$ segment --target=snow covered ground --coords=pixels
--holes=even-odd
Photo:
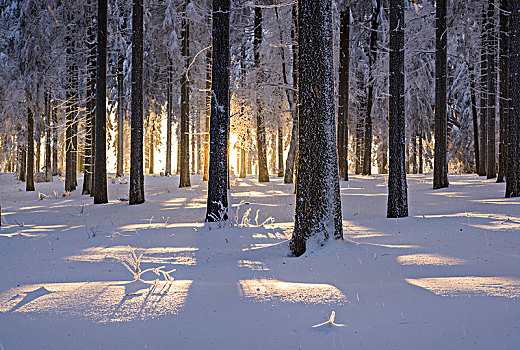
[[[192,177],[193,187],[178,189],[178,177],[145,177],[146,203],[136,206],[127,205],[128,184],[109,184],[109,204],[93,206],[92,199],[76,191],[62,198],[63,182],[36,184],[36,192],[28,194],[12,174],[0,174],[3,225],[0,230],[0,349],[415,349],[520,349],[520,199],[503,199],[505,185],[471,175],[450,175],[451,187],[433,192],[431,175],[408,175],[410,218],[386,219],[386,176],[351,176],[351,180],[341,184],[345,241],[332,243],[300,258],[288,257],[287,241],[291,234],[294,211],[293,187],[276,178],[266,184],[258,184],[254,178],[232,180],[233,227],[204,226],[206,186],[198,176]],[[127,270],[139,258],[141,270],[156,268],[141,275],[144,282],[131,282],[134,275]],[[336,326],[329,324],[313,327],[328,320],[334,310]],[[170,273],[171,282],[159,270]]]

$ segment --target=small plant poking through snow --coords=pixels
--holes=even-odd
[[[170,274],[176,270],[174,269],[167,271],[164,270],[165,266],[154,267],[143,270],[142,271],[140,266],[143,255],[142,253],[137,256],[135,249],[129,246],[130,253],[126,259],[122,258],[116,258],[132,275],[133,273],[134,280],[141,280],[142,275],[147,272],[152,272],[159,276],[163,276],[166,281],[173,281],[174,279]]]
[[[343,327],[347,325],[343,324],[339,324],[334,322],[335,320],[335,311],[332,311],[328,321],[318,324],[312,326],[312,328],[315,328],[324,326],[328,325],[330,326]]]
[[[227,208],[224,207],[221,201],[217,202],[213,202],[213,203],[218,205],[219,207],[218,212],[209,214],[210,217],[217,223],[219,228],[221,228],[225,226],[227,219],[226,221],[227,213]]]

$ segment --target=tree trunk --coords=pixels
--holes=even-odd
[[[503,1],[502,10],[511,13],[509,35],[510,40],[509,71],[509,100],[510,104],[509,109],[507,132],[507,151],[506,180],[506,188],[505,197],[520,197],[520,1]]]
[[[41,166],[41,137],[40,135],[36,135],[39,137],[37,137],[35,153],[35,166],[34,164],[35,173],[36,173],[40,172]]]
[[[500,134],[499,155],[499,171],[497,177],[497,182],[504,182],[504,178],[506,173],[507,155],[507,120],[509,112],[509,96],[508,92],[509,79],[508,75],[509,65],[509,13],[504,10],[504,7],[508,9],[508,0],[500,0],[500,15],[499,19],[500,23],[500,44],[499,67],[500,80],[499,93],[500,98],[499,101]]]
[[[46,126],[46,133],[45,156],[45,178],[46,182],[52,182],[53,180],[51,169],[51,123],[52,119],[50,101],[50,97],[48,93],[46,93],[44,99],[45,97],[45,109],[47,125]]]
[[[154,119],[150,118],[150,126],[149,124],[150,130],[150,142],[148,152],[149,150],[149,174],[154,174],[154,134],[155,130]]]
[[[390,34],[389,75],[389,165],[388,188],[387,217],[390,218],[408,217],[407,188],[405,166],[405,117],[404,94],[405,81],[404,70],[404,58],[405,54],[404,49],[404,0],[390,0]]]
[[[123,164],[124,144],[123,142],[124,138],[124,104],[123,67],[124,57],[121,51],[118,56],[117,79],[117,89],[118,93],[117,97],[118,101],[117,112],[117,162],[116,177],[122,177],[124,174]]]
[[[419,162],[418,172],[419,174],[423,174],[423,138],[422,133],[419,133],[418,137],[419,149],[419,157],[418,164]]]
[[[363,175],[371,175],[372,159],[372,140],[373,136],[372,123],[372,118],[373,96],[375,76],[374,72],[374,68],[377,58],[378,17],[380,10],[381,0],[375,0],[375,8],[374,6],[374,2],[372,2],[372,13],[370,37],[369,68],[369,76],[368,89],[367,106],[365,122],[364,139],[364,150]]]
[[[20,153],[19,178],[20,181],[25,182],[26,180],[26,172],[27,158],[27,154],[26,147],[27,146],[23,145]]]
[[[436,5],[436,47],[435,70],[435,131],[434,166],[434,170],[433,189],[445,188],[449,186],[448,177],[447,152],[447,57],[447,27],[446,22],[447,0],[437,0]]]
[[[74,43],[70,33],[71,29],[67,28],[67,37],[64,39],[67,46],[66,51],[67,76],[66,79],[66,105],[65,109],[66,117],[66,128],[65,151],[66,152],[65,191],[71,192],[76,189],[75,182],[76,184],[75,178],[76,170],[74,167],[74,148],[73,139],[74,135],[73,98],[73,80],[74,70],[72,61],[74,57]],[[70,23],[72,20],[72,14],[68,12],[67,17]]]
[[[343,239],[341,205],[336,138],[333,53],[332,2],[328,0],[300,0],[298,4],[299,56],[299,155],[297,176],[295,222],[293,235],[289,245],[294,255],[299,256],[306,252],[308,239],[314,241],[309,246],[322,245],[330,238]]]
[[[129,205],[142,204],[145,200],[144,191],[143,152],[143,83],[142,79],[143,71],[143,0],[134,0],[133,4],[132,25],[133,34],[132,35],[132,61],[131,78],[132,82],[131,97],[131,148]]]
[[[205,124],[204,139],[204,160],[203,181],[208,181],[209,177],[209,151],[210,147],[209,142],[211,107],[211,98],[212,66],[212,50],[208,49],[206,53],[206,78],[205,83],[207,92],[205,98],[206,106],[205,115],[205,119],[204,126]]]
[[[33,112],[30,107],[27,107],[28,118],[27,129],[27,156],[26,179],[26,191],[35,191],[34,180],[34,121]],[[29,103],[30,98],[26,99]]]
[[[180,180],[179,187],[182,188],[191,186],[190,175],[190,168],[189,131],[189,100],[190,96],[189,87],[189,82],[187,78],[189,63],[190,65],[189,40],[190,26],[188,18],[183,18],[182,23],[182,53],[185,63],[186,72],[183,72],[181,79],[181,114],[180,137]],[[186,0],[185,7],[186,11],[189,2],[190,1]]]
[[[481,62],[480,71],[480,86],[481,93],[480,104],[480,150],[479,154],[480,156],[478,174],[480,176],[486,176],[487,154],[487,129],[486,125],[487,111],[487,93],[488,89],[487,85],[488,81],[487,76],[488,71],[487,66],[487,52],[486,48],[487,36],[486,32],[487,24],[487,14],[486,7],[484,4],[482,11],[481,36],[481,51],[480,64]]]
[[[228,217],[228,200],[227,196],[228,182],[228,143],[229,107],[229,83],[230,61],[229,29],[230,19],[230,0],[213,0],[213,16],[212,33],[213,51],[212,74],[212,91],[210,125],[210,157],[206,221],[213,222],[227,221]]]
[[[52,138],[52,175],[54,176],[58,175],[58,132],[57,128],[58,122],[58,117],[56,112],[54,112],[54,107],[50,107],[53,109],[52,115],[53,117]]]
[[[413,174],[417,174],[418,173],[417,154],[417,135],[415,134],[413,134],[412,139],[412,172]]]
[[[479,141],[478,119],[477,108],[475,88],[475,79],[473,73],[470,78],[471,80],[470,86],[471,98],[472,109],[473,129],[474,144],[475,162],[475,170],[478,172],[479,167],[480,168]]]
[[[496,148],[495,132],[496,112],[496,66],[495,62],[496,56],[496,35],[494,15],[495,0],[488,0],[487,25],[487,34],[488,38],[487,45],[488,46],[487,53],[487,66],[488,72],[487,77],[488,81],[487,122],[487,179],[496,178],[496,158],[495,154]]]
[[[97,60],[96,64],[97,68],[96,81],[96,127],[95,131],[96,135],[96,152],[95,163],[94,192],[94,204],[102,204],[108,202],[107,187],[106,160],[106,68],[107,32],[107,0],[98,0],[97,37]]]
[[[338,123],[338,147],[339,169],[340,179],[348,182],[348,127],[349,105],[349,87],[350,65],[350,8],[348,5],[340,14],[341,27],[340,38],[340,51],[339,74],[339,92]]]
[[[166,127],[167,131],[166,140],[166,155],[165,176],[171,176],[172,172],[171,172],[172,142],[172,135],[173,113],[173,104],[172,106],[173,98],[172,94],[173,86],[173,63],[171,59],[169,59],[169,62],[167,74],[168,75],[167,80],[167,118]]]

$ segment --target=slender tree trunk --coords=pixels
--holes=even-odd
[[[405,81],[404,70],[404,58],[405,54],[404,49],[404,0],[390,0],[390,43],[389,66],[389,164],[388,191],[387,217],[390,218],[408,217],[407,190],[405,163],[405,117],[404,94]]]
[[[210,127],[211,105],[211,91],[212,75],[211,71],[212,59],[212,50],[208,49],[206,53],[206,78],[205,83],[207,92],[205,97],[206,106],[205,115],[205,119],[204,126],[205,124],[204,137],[204,160],[203,181],[208,181],[209,177],[209,154],[210,146],[209,142],[210,136]]]
[[[230,61],[229,31],[230,17],[230,0],[213,0],[213,13],[212,36],[213,47],[212,78],[212,90],[210,126],[210,157],[206,221],[212,222],[217,221],[226,221],[228,217],[228,200],[227,196],[228,182],[228,136],[229,114],[229,83]]]
[[[124,142],[123,144],[124,136],[124,101],[123,70],[123,66],[124,58],[122,53],[120,52],[118,56],[117,86],[118,93],[117,98],[118,98],[117,117],[117,162],[116,177],[122,177],[124,174],[123,166]]]
[[[278,160],[278,177],[283,177],[284,175],[284,167],[283,150],[284,152],[283,145],[283,133],[281,123],[280,121],[278,126],[277,133],[277,140]]]
[[[488,39],[487,44],[488,48],[487,53],[487,58],[488,62],[487,66],[488,72],[487,77],[488,81],[487,124],[487,178],[489,179],[496,178],[496,158],[495,154],[496,150],[495,125],[496,119],[496,66],[495,62],[496,56],[496,31],[494,17],[495,0],[488,0],[487,25],[487,33]]]
[[[171,59],[169,59],[169,62],[167,75],[168,75],[167,79],[168,83],[167,88],[167,120],[166,127],[167,131],[166,142],[166,157],[165,176],[171,176],[172,172],[171,171],[172,144],[172,135],[173,113],[173,107],[172,103],[173,99],[172,94],[173,90],[172,86],[173,82],[173,63]]]
[[[349,87],[350,65],[350,8],[348,5],[340,14],[341,27],[340,38],[340,51],[339,74],[339,92],[338,123],[338,149],[339,167],[340,179],[348,182],[348,127],[349,105]]]
[[[26,179],[26,191],[35,191],[34,180],[34,121],[33,112],[30,107],[27,107],[27,114],[28,118],[27,121],[27,156]],[[27,98],[28,103],[32,99]]]
[[[131,78],[132,82],[131,97],[131,148],[129,205],[142,204],[145,200],[144,191],[143,152],[143,83],[142,79],[143,71],[143,0],[133,0],[132,28],[133,32],[132,37],[132,61]]]
[[[366,100],[361,96],[362,101],[361,102],[361,107],[359,111],[358,118],[356,125],[355,136],[355,149],[356,155],[355,170],[355,174],[361,174],[363,165],[363,134],[364,130],[363,125],[363,119],[360,114],[365,110],[366,106]]]
[[[240,166],[239,177],[242,178],[246,178],[246,152],[244,148],[241,148],[240,151]]]
[[[418,172],[419,174],[423,174],[423,139],[422,132],[420,132],[418,136],[419,157],[418,164],[419,162]]]
[[[52,175],[54,176],[58,175],[58,134],[57,125],[58,125],[57,118],[58,120],[57,114],[54,110],[54,107],[51,105],[53,119],[52,136]]]
[[[520,197],[520,2],[511,0],[507,1],[503,1],[502,10],[510,13],[510,27],[509,32],[510,44],[509,67],[509,107],[507,131],[507,151],[506,180],[506,188],[505,197]]]
[[[379,0],[375,0],[375,8],[374,6],[374,2],[372,2],[372,16],[371,23],[370,42],[369,65],[369,74],[370,76],[368,86],[367,108],[366,112],[364,136],[364,150],[363,175],[371,175],[372,159],[372,140],[373,136],[372,123],[372,118],[373,96],[375,76],[374,72],[374,68],[377,58],[378,16],[380,11],[381,1]]]
[[[435,138],[434,161],[434,170],[433,189],[445,188],[449,186],[448,177],[447,152],[447,57],[447,27],[446,22],[447,0],[437,0],[436,5],[436,49],[435,72]]]
[[[413,174],[417,174],[418,173],[417,154],[417,136],[415,133],[412,137],[412,172]]]
[[[44,99],[45,97],[45,109],[47,125],[46,126],[46,133],[45,156],[45,176],[46,182],[51,182],[53,181],[51,169],[51,123],[52,119],[50,101],[50,97],[48,93],[46,93]]]
[[[332,0],[300,0],[298,4],[299,56],[299,157],[297,175],[295,222],[293,235],[289,245],[294,255],[301,256],[307,249],[307,241],[312,240],[312,245],[322,245],[330,238],[343,239],[341,206],[336,138],[333,56]]]
[[[509,79],[508,75],[509,65],[509,18],[510,14],[503,9],[508,7],[508,0],[500,0],[500,45],[499,66],[500,78],[499,93],[500,97],[499,101],[500,129],[499,160],[499,170],[497,178],[497,182],[504,182],[504,178],[506,173],[507,155],[507,120],[509,112],[509,96],[508,91]]]
[[[470,88],[471,94],[472,116],[473,124],[474,149],[475,157],[475,170],[478,171],[479,167],[480,158],[479,151],[480,150],[479,145],[479,139],[478,120],[477,105],[476,101],[475,84],[475,79],[472,73],[471,78],[471,84]]]
[[[40,160],[41,152],[41,136],[37,135],[38,137],[38,141],[36,141],[35,158],[35,163],[34,167],[35,169],[35,173],[37,173],[40,171],[41,167],[41,158]]]
[[[28,146],[23,145],[20,153],[19,180],[25,183],[26,179],[27,154],[26,147]]]
[[[190,167],[189,132],[189,101],[190,95],[189,86],[189,82],[187,78],[187,72],[190,62],[189,44],[190,27],[189,20],[184,17],[182,25],[182,54],[185,60],[185,64],[186,72],[183,72],[181,79],[181,115],[180,138],[180,180],[179,187],[191,187],[190,174]],[[186,0],[185,7],[187,11],[188,2],[190,1]]]
[[[97,56],[96,95],[96,127],[95,131],[96,135],[96,155],[95,159],[94,196],[94,204],[102,204],[108,202],[107,187],[106,160],[106,68],[107,32],[107,0],[98,0],[97,35]]]
[[[154,138],[155,128],[154,121],[151,117],[150,120],[150,143],[148,151],[149,151],[149,174],[154,174]]]
[[[480,156],[478,174],[480,176],[486,176],[487,154],[487,126],[486,128],[487,110],[488,82],[487,75],[488,71],[487,66],[487,51],[486,47],[487,37],[486,31],[487,25],[487,14],[486,7],[484,4],[482,11],[481,36],[481,64],[480,68],[481,72],[480,77],[481,89],[480,106],[480,150],[479,154]]]

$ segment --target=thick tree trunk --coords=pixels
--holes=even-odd
[[[520,197],[520,2],[510,0],[508,1],[503,1],[502,10],[511,14],[510,19],[510,27],[509,32],[510,44],[509,67],[509,100],[510,104],[507,129],[507,151],[506,180],[506,188],[505,197]]]
[[[107,0],[98,0],[97,35],[97,59],[96,64],[97,68],[96,81],[96,127],[95,131],[96,135],[96,149],[95,166],[94,189],[94,204],[102,204],[108,202],[107,187],[106,160],[106,68],[107,32]]]
[[[258,157],[258,182],[269,182],[269,176],[267,162],[267,153],[266,134],[264,118],[262,105],[262,101],[257,100],[258,109],[256,115],[256,133]],[[254,12],[254,38],[253,42],[254,46],[254,61],[255,67],[259,70],[258,79],[258,83],[262,83],[264,76],[262,69],[260,66],[260,47],[263,35],[262,30],[262,8],[259,7],[255,7]]]
[[[372,123],[372,115],[374,84],[375,79],[374,68],[377,58],[378,17],[380,10],[381,0],[375,0],[375,8],[374,6],[374,2],[372,2],[372,15],[371,24],[370,41],[369,64],[369,72],[370,76],[368,86],[367,108],[366,112],[364,136],[364,150],[363,175],[371,175],[372,159],[372,140],[373,136]]]
[[[27,155],[26,178],[26,191],[35,191],[34,180],[34,121],[33,112],[29,106],[27,109],[27,146]],[[29,97],[27,100],[30,101]]]
[[[299,56],[299,155],[297,175],[295,222],[293,235],[289,245],[294,255],[299,256],[306,252],[308,245],[322,245],[330,238],[343,239],[341,206],[336,138],[333,55],[332,2],[328,0],[300,0],[298,4]],[[313,243],[306,243],[309,239]]]
[[[132,35],[132,61],[131,78],[132,82],[131,97],[131,147],[129,204],[132,205],[145,202],[144,189],[143,148],[143,83],[142,79],[143,71],[143,0],[134,0],[133,4],[132,25],[133,34]]]
[[[179,187],[182,188],[191,186],[190,175],[190,167],[189,132],[189,101],[190,97],[189,84],[187,77],[188,72],[187,72],[190,62],[189,44],[190,27],[189,20],[184,17],[182,25],[182,53],[185,63],[186,72],[183,72],[181,79],[181,114],[180,137],[180,180]],[[189,2],[190,1],[186,0],[185,6],[186,10]]]
[[[172,103],[173,99],[172,94],[173,90],[172,86],[173,82],[173,63],[170,58],[169,62],[167,74],[167,118],[166,127],[167,131],[166,140],[166,155],[165,176],[171,176],[172,172],[171,170],[172,144],[172,135],[173,113],[173,107]]]
[[[390,0],[390,43],[389,66],[389,165],[388,188],[387,217],[390,218],[408,217],[407,190],[405,164],[405,117],[404,94],[405,81],[404,70],[404,58],[405,54],[404,49],[404,0]]]
[[[229,83],[230,61],[229,31],[230,13],[230,0],[213,0],[213,13],[212,36],[213,47],[211,116],[210,121],[210,157],[206,221],[213,222],[227,221],[228,217],[228,200],[227,196],[228,182],[228,144],[229,106]]]
[[[499,171],[497,177],[497,182],[504,182],[506,172],[507,158],[507,120],[509,113],[509,56],[510,52],[509,41],[509,20],[510,14],[504,8],[508,9],[509,5],[508,4],[509,0],[500,0],[500,45],[499,68],[500,78],[499,93],[500,97],[499,102],[500,127],[499,162]]]
[[[348,127],[349,105],[349,87],[350,65],[350,8],[348,5],[340,14],[341,27],[340,38],[340,50],[339,73],[339,92],[338,123],[338,147],[339,169],[340,179],[348,182]]]
[[[436,48],[435,71],[435,137],[434,160],[434,168],[433,189],[445,188],[449,186],[448,177],[447,152],[447,57],[447,27],[446,22],[447,0],[437,0],[436,5]]]
[[[495,0],[488,0],[487,25],[487,34],[488,38],[487,45],[488,46],[487,53],[487,66],[488,72],[487,77],[488,81],[487,122],[487,178],[489,179],[496,178],[496,158],[495,154],[496,150],[495,124],[496,120],[496,65],[495,61],[496,57],[496,31],[494,17]]]
[[[486,31],[487,25],[487,14],[486,7],[484,4],[482,11],[481,35],[480,80],[480,88],[481,92],[480,101],[480,150],[479,154],[480,156],[478,172],[479,176],[486,176],[487,154],[487,129],[486,125],[487,113],[487,100],[488,82],[487,75],[488,71],[487,66],[487,51],[486,47],[487,37]]]

